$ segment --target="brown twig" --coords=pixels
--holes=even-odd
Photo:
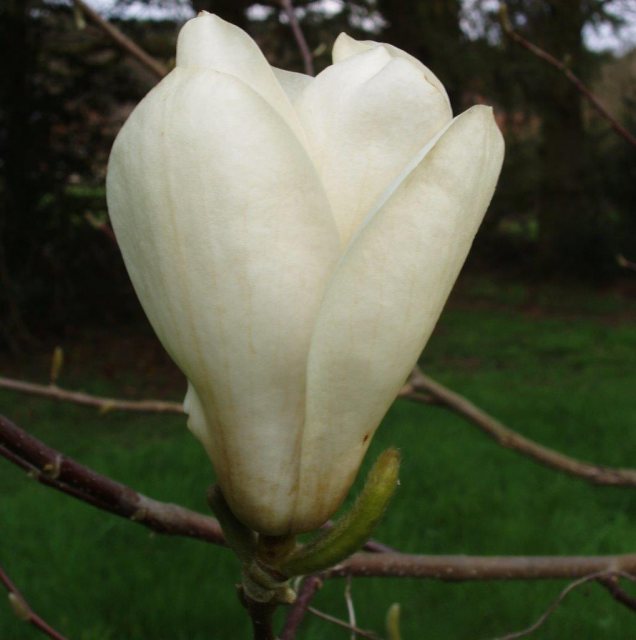
[[[608,486],[636,486],[636,470],[609,467],[586,462],[563,454],[523,436],[511,429],[464,397],[425,375],[416,367],[411,378],[400,394],[401,398],[424,404],[442,406],[460,415],[477,426],[500,445],[515,451],[553,469],[584,479],[594,484]],[[0,388],[96,408],[104,412],[113,411],[183,414],[183,407],[181,403],[156,400],[127,400],[93,395],[61,388],[55,385],[43,385],[0,376]],[[379,543],[370,540],[365,549],[384,552],[391,549]]]
[[[474,424],[500,445],[529,457],[550,468],[583,478],[594,484],[609,486],[636,486],[636,470],[606,467],[582,461],[560,453],[533,441],[512,430],[465,398],[432,379],[416,369],[410,381],[402,391],[401,397],[420,402],[430,403],[426,397],[431,396],[436,403],[450,409]],[[425,394],[424,399],[419,398],[418,394]]]
[[[292,0],[280,0],[280,4],[287,17],[303,61],[304,68],[306,75],[314,76],[314,69],[313,56],[307,42],[299,22],[293,5]]]
[[[75,6],[79,8],[89,20],[90,20],[115,42],[117,46],[124,50],[149,70],[160,79],[167,75],[168,69],[161,63],[151,56],[111,23],[103,18],[82,0],[73,0]]]
[[[595,573],[614,573],[621,572],[631,575],[636,575],[636,554],[592,556],[477,556],[455,555],[416,555],[396,553],[378,554],[358,553],[324,573],[323,578],[345,577],[349,575],[356,577],[389,577],[434,579],[448,582],[467,581],[575,579]]]
[[[346,582],[344,593],[344,596],[348,614],[350,628],[354,629],[357,627],[357,623],[355,611],[355,607],[353,602],[352,589],[352,577],[348,575]],[[355,640],[356,631],[352,631],[351,640]]]
[[[523,630],[498,637],[494,640],[516,640],[519,638],[525,637],[537,631],[549,618],[572,591],[581,586],[592,581],[598,581],[611,578],[618,574],[611,572],[604,572],[591,574],[574,581],[565,588],[561,592],[544,613],[531,625]],[[623,577],[633,580],[633,576],[619,573]]]
[[[330,615],[315,608],[310,606],[308,607],[308,611],[315,616],[327,621],[333,624],[348,630],[357,636],[371,640],[382,640],[379,636],[372,632],[362,629],[336,617]]]
[[[636,611],[636,598],[625,591],[620,585],[618,579],[620,575],[621,574],[616,574],[598,579],[598,583],[606,589],[612,597],[616,601],[633,611]],[[629,577],[633,582],[633,577]]]
[[[34,611],[22,594],[0,565],[0,583],[2,583],[8,592],[10,603],[16,615],[22,620],[29,623],[51,639],[56,640],[66,640],[66,638],[52,627]]]
[[[37,481],[114,514],[146,526],[159,533],[185,536],[217,544],[225,543],[217,520],[176,505],[157,501],[73,461],[22,430],[0,415],[0,455],[27,471]],[[429,578],[447,581],[557,579],[584,577],[593,573],[619,573],[636,575],[636,554],[596,556],[516,556],[412,555],[395,552],[377,553],[356,553],[350,558],[322,574],[323,579],[351,576],[358,577],[396,577]]]
[[[253,633],[253,640],[276,640],[273,628],[273,616],[277,605],[266,602],[259,602],[251,599],[239,587],[239,598],[242,604],[248,612],[252,625]]]
[[[174,504],[159,502],[88,468],[63,455],[21,429],[4,417],[0,415],[0,455],[27,471],[31,477],[43,484],[56,489],[101,509],[143,525],[158,533],[190,537],[222,545],[224,541],[219,524],[214,518],[197,513]]]
[[[55,385],[43,385],[5,377],[0,377],[0,387],[14,391],[61,401],[65,401],[84,406],[96,408],[103,412],[116,411],[130,411],[135,412],[158,413],[183,414],[183,407],[181,403],[156,400],[126,400],[93,395],[82,392],[63,389]]]
[[[515,42],[562,73],[588,101],[601,117],[605,119],[616,133],[631,145],[636,147],[636,137],[622,125],[618,121],[602,104],[595,94],[570,70],[568,66],[540,47],[528,40],[514,29],[510,21],[506,4],[502,2],[500,6],[500,22],[505,33]]]
[[[303,581],[294,604],[290,607],[281,636],[281,640],[293,640],[295,637],[307,611],[311,601],[318,591],[322,586],[323,582],[319,576],[308,576]]]

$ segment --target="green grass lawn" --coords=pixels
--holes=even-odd
[[[426,371],[524,434],[574,456],[608,465],[636,467],[636,302],[618,296],[554,288],[531,291],[525,286],[477,280],[463,283],[421,361]],[[248,626],[233,592],[239,566],[227,550],[191,540],[156,536],[139,526],[101,512],[34,483],[13,466],[0,459],[0,562],[38,612],[72,640],[201,640],[249,637]],[[403,450],[402,482],[377,538],[408,552],[484,554],[592,554],[636,551],[636,490],[600,488],[541,467],[499,446],[447,410],[397,402],[377,433],[365,466],[388,444]],[[102,415],[90,410],[0,391],[0,411],[62,452],[151,496],[206,512],[204,494],[213,477],[205,454],[186,429],[184,419],[116,413]],[[526,627],[541,614],[566,583],[553,581],[447,584],[423,580],[361,579],[354,581],[353,592],[359,626],[382,631],[385,612],[393,601],[402,603],[403,640],[485,640]],[[182,385],[149,349],[129,350],[132,337],[101,339],[90,349],[66,344],[70,363],[60,383],[98,393],[179,396]],[[600,586],[589,584],[573,592],[534,639],[625,639],[636,637],[636,615],[615,603]],[[6,602],[0,605],[0,639],[16,640],[42,637],[14,618]],[[316,597],[316,607],[345,618],[344,581],[333,581]],[[308,618],[300,636],[304,639],[349,638],[349,634],[315,618]],[[47,374],[41,356],[24,366],[31,376]]]

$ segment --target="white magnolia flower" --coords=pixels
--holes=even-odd
[[[272,68],[247,33],[211,14],[202,14],[186,23],[179,36],[176,68],[139,104],[117,137],[110,159],[107,186],[109,211],[132,282],[158,337],[190,382],[185,402],[190,427],[211,456],[223,493],[236,515],[254,530],[274,535],[316,529],[337,509],[352,484],[371,437],[428,340],[492,196],[503,158],[503,142],[489,107],[475,106],[454,119],[442,84],[422,63],[391,45],[356,41],[342,33],[333,48],[333,64],[315,78]]]

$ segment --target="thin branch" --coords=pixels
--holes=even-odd
[[[396,553],[379,554],[357,553],[338,565],[326,571],[322,576],[326,579],[349,576],[360,577],[390,577],[435,579],[448,582],[465,581],[575,579],[595,573],[622,573],[636,576],[636,553],[632,554],[593,556],[478,556],[456,555],[416,555]]]
[[[0,565],[0,581],[4,586],[8,593],[10,603],[16,615],[22,620],[29,623],[40,631],[45,635],[54,640],[66,640],[66,638],[52,627],[34,611],[22,594]]]
[[[180,506],[155,500],[73,461],[22,430],[0,415],[0,455],[26,471],[38,482],[68,494],[101,509],[143,525],[159,533],[189,537],[217,544],[224,544],[221,529],[216,520]],[[323,579],[348,576],[429,578],[447,581],[557,579],[583,577],[595,573],[620,573],[636,575],[636,554],[597,556],[514,556],[412,555],[395,552],[377,553],[364,552],[355,554],[345,561],[322,574]]]
[[[317,576],[308,576],[303,581],[298,593],[296,600],[290,608],[281,635],[281,640],[294,640],[307,611],[311,601],[323,584],[321,578]]]
[[[529,457],[546,466],[584,479],[598,485],[636,487],[636,470],[607,467],[579,460],[555,451],[517,433],[462,396],[430,378],[416,368],[411,378],[399,394],[401,398],[428,405],[442,406],[457,413],[480,428],[483,432],[501,445]],[[181,403],[149,399],[141,400],[127,400],[100,396],[64,389],[54,385],[43,385],[0,376],[0,387],[19,392],[96,408],[103,412],[118,411],[177,414],[183,414],[183,407]],[[369,541],[364,549],[382,552],[391,551],[390,547],[374,541]]]
[[[85,2],[82,0],[73,0],[75,6],[81,10],[85,16],[104,32],[119,47],[125,51],[138,61],[160,79],[167,75],[168,69],[161,63],[151,56],[111,23],[103,18]]]
[[[315,608],[310,606],[307,610],[313,615],[352,632],[354,635],[371,640],[381,640],[380,636],[372,632],[360,628],[338,618],[330,615]]]
[[[583,478],[596,485],[636,487],[636,470],[608,467],[585,462],[560,453],[533,441],[512,430],[461,395],[440,384],[416,369],[408,384],[402,390],[401,397],[429,404],[428,397],[432,397],[436,403],[450,409],[474,424],[500,445],[529,457],[550,468]],[[418,394],[425,394],[423,400]]]
[[[83,392],[69,390],[61,388],[56,385],[43,385],[5,377],[0,377],[0,387],[14,391],[61,401],[65,401],[84,406],[96,408],[103,412],[118,411],[125,411],[153,413],[183,414],[183,407],[182,403],[156,400],[125,400],[88,394]]]
[[[357,625],[357,621],[356,618],[355,609],[352,596],[352,580],[351,576],[348,576],[346,582],[344,594],[348,615],[350,628],[354,629]],[[352,631],[351,640],[355,640],[355,631]]]
[[[506,4],[502,1],[500,9],[500,22],[505,33],[515,42],[562,73],[587,100],[601,117],[607,121],[615,132],[632,146],[636,147],[636,137],[627,130],[603,105],[595,94],[570,70],[568,66],[540,47],[528,40],[514,29],[509,18]]]
[[[217,544],[224,544],[224,539],[219,524],[214,518],[191,511],[178,505],[156,501],[86,467],[63,455],[21,429],[4,417],[0,415],[0,455],[27,471],[31,477],[43,484],[56,489],[101,509],[143,525],[158,533],[190,537]]]
[[[313,76],[315,72],[314,68],[313,57],[299,22],[293,5],[292,0],[280,0],[280,4],[287,17],[299,50],[303,60],[304,70],[307,75]]]
[[[610,576],[599,578],[598,583],[605,588],[616,601],[633,611],[636,611],[636,598],[628,593],[620,586],[618,578],[621,574],[614,574]],[[629,579],[634,580],[630,575]]]
[[[248,597],[240,587],[239,589],[239,598],[242,604],[248,612],[252,625],[253,635],[253,640],[277,640],[274,633],[273,626],[273,616],[277,605],[267,602],[259,602]]]
[[[531,625],[527,628],[523,630],[498,637],[494,640],[515,640],[530,635],[539,629],[557,609],[563,601],[572,591],[581,586],[592,581],[597,581],[609,579],[617,574],[613,572],[602,572],[585,576],[573,582],[564,589],[561,592],[544,613]],[[633,581],[633,576],[619,574]]]

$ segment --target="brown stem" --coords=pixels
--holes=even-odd
[[[247,610],[251,620],[253,631],[253,640],[276,640],[273,628],[273,615],[276,609],[277,604],[258,602],[248,597],[243,590],[239,587],[239,599],[242,604]]]
[[[636,137],[617,121],[602,104],[598,98],[565,64],[537,45],[528,40],[514,29],[509,19],[506,4],[502,2],[500,12],[500,22],[505,33],[515,42],[529,51],[536,57],[544,61],[561,72],[588,101],[601,117],[605,119],[616,133],[630,144],[636,147]]]
[[[309,607],[308,610],[311,614],[342,628],[349,630],[356,636],[370,640],[381,640],[381,638],[375,633],[362,629],[351,623],[349,623],[336,617],[321,611],[313,607]]]
[[[616,601],[633,611],[636,611],[636,598],[625,591],[619,584],[619,577],[625,577],[615,574],[610,576],[599,578],[598,583],[606,589],[612,597]]]
[[[2,583],[8,592],[11,604],[17,616],[21,619],[35,627],[45,635],[54,640],[66,640],[66,638],[52,627],[35,612],[1,566],[0,567],[0,583]]]
[[[21,429],[4,417],[0,415],[0,455],[27,471],[31,477],[43,484],[54,488],[103,510],[139,523],[159,533],[190,537],[218,544],[225,544],[218,522],[213,518],[186,509],[178,505],[160,502],[137,492],[126,486],[83,466],[53,449]]]
[[[0,455],[27,471],[37,481],[114,514],[144,525],[160,533],[189,537],[217,544],[225,544],[217,520],[173,504],[160,502],[138,493],[131,488],[99,474],[54,450],[16,426],[0,415]],[[596,556],[516,556],[412,555],[395,552],[377,553],[357,553],[321,575],[323,579],[349,576],[431,578],[448,581],[556,579],[584,577],[593,573],[623,573],[636,576],[636,554]]]
[[[416,369],[410,381],[402,391],[401,397],[420,402],[428,403],[427,397],[432,397],[436,403],[446,407],[470,421],[500,445],[529,457],[550,468],[583,478],[594,484],[609,486],[636,486],[636,471],[631,469],[611,468],[578,460],[537,443],[508,428],[495,418],[491,416],[464,397],[430,378]],[[417,395],[425,393],[424,397]]]
[[[115,44],[133,57],[160,79],[167,75],[168,69],[161,63],[152,57],[116,27],[102,17],[82,0],[73,0],[76,7],[78,7],[85,15],[89,19],[107,35],[112,39]]]
[[[304,579],[295,601],[291,607],[287,616],[280,640],[294,640],[313,598],[322,586],[323,582],[319,576],[310,576]]]
[[[442,406],[459,414],[477,426],[500,445],[513,450],[551,468],[579,477],[598,485],[619,486],[636,486],[636,470],[613,468],[578,460],[537,443],[517,433],[475,405],[466,398],[435,381],[416,368],[409,383],[402,389],[399,397],[423,404]],[[43,385],[0,376],[0,388],[95,408],[105,412],[112,410],[155,413],[183,414],[183,407],[181,403],[156,400],[127,400],[98,396],[65,389],[52,385]],[[368,550],[386,551],[391,549],[371,540],[364,548]]]
[[[545,624],[548,619],[556,610],[561,605],[563,601],[572,591],[581,586],[592,581],[600,581],[610,579],[617,574],[611,572],[606,572],[596,573],[581,577],[580,579],[576,580],[563,589],[557,597],[540,617],[531,625],[525,629],[498,637],[494,640],[517,640],[520,638],[526,637],[532,634]],[[632,576],[621,574],[629,579],[633,579]]]
[[[183,405],[176,402],[153,400],[139,400],[135,401],[112,398],[93,395],[82,392],[63,389],[55,385],[43,385],[0,376],[0,387],[10,390],[28,394],[76,404],[96,408],[103,412],[114,411],[125,411],[155,413],[183,414]]]
[[[621,573],[636,576],[636,554],[631,554],[596,556],[477,556],[455,555],[417,555],[394,553],[380,554],[358,553],[323,574],[324,579],[349,576],[362,577],[390,577],[435,579],[445,581],[535,580],[542,579],[574,579],[587,576],[594,573]]]
[[[297,18],[293,4],[291,0],[280,0],[280,3],[289,21],[290,27],[295,39],[303,61],[304,68],[306,75],[314,76],[314,70],[313,57],[299,22]]]

